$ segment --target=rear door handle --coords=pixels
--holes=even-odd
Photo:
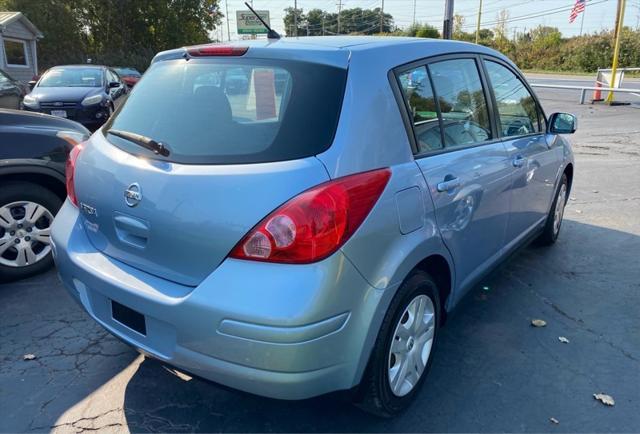
[[[513,166],[519,168],[519,167],[523,167],[525,163],[527,160],[526,158],[520,155],[516,156],[515,156],[512,161]]]
[[[460,182],[459,178],[454,178],[446,177],[444,181],[437,184],[437,191],[440,192],[447,192],[453,190],[459,186]]]

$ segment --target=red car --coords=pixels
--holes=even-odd
[[[128,67],[115,67],[113,68],[120,77],[125,84],[131,89],[140,79],[142,74],[134,68]]]

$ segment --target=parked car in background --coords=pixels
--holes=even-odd
[[[142,75],[139,71],[134,68],[130,67],[113,67],[113,69],[120,77],[125,84],[131,89],[140,79]]]
[[[45,270],[52,265],[50,241],[50,226],[66,195],[65,178],[65,165],[69,151],[75,146],[88,138],[90,132],[78,123],[52,116],[26,112],[0,109],[0,281],[12,280],[29,276]]]
[[[224,75],[225,91],[228,94],[234,94],[245,93],[248,88],[249,84],[249,78],[246,71],[242,68],[232,68],[227,71]]]
[[[18,109],[21,107],[22,101],[27,91],[24,85],[11,77],[0,68],[0,108],[13,109]]]
[[[68,66],[56,66],[46,71],[34,86],[32,91],[23,101],[24,109],[70,119],[77,121],[88,127],[95,128],[103,124],[111,115],[115,109],[116,101],[126,93],[127,89],[125,85],[113,70],[105,66],[87,65],[70,65]]]
[[[29,92],[31,91],[36,84],[39,79],[40,79],[41,75],[34,75],[30,81],[28,82],[28,86]]]
[[[358,404],[378,415],[395,415],[410,403],[424,382],[443,321],[465,293],[512,252],[534,239],[549,245],[557,239],[573,177],[573,153],[563,135],[576,131],[576,119],[566,112],[547,115],[519,70],[506,56],[486,47],[460,42],[416,38],[322,37],[243,41],[232,44],[188,47],[160,53],[120,110],[80,148],[73,148],[67,174],[69,195],[53,226],[52,234],[60,276],[71,295],[108,331],[150,356],[183,370],[248,392],[283,399],[300,399],[340,390],[350,390]],[[251,78],[247,87],[227,95],[225,76],[237,77],[239,67]]]

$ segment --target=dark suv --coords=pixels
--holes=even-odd
[[[88,138],[90,133],[86,128],[76,122],[47,115],[10,110],[0,109],[0,281],[14,280],[44,271],[52,265],[51,250],[49,239],[49,228],[66,195],[65,176],[65,165],[69,151],[75,146]]]

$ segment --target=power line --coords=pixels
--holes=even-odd
[[[482,24],[484,27],[489,26],[497,24],[503,22],[508,23],[546,16],[553,15],[564,12],[570,11],[574,6],[565,7],[554,8],[529,14],[518,16],[504,20],[498,20]],[[588,0],[587,3],[589,5],[594,5],[604,3],[612,0]],[[471,25],[463,25],[462,28],[467,28],[476,26],[473,24]]]

